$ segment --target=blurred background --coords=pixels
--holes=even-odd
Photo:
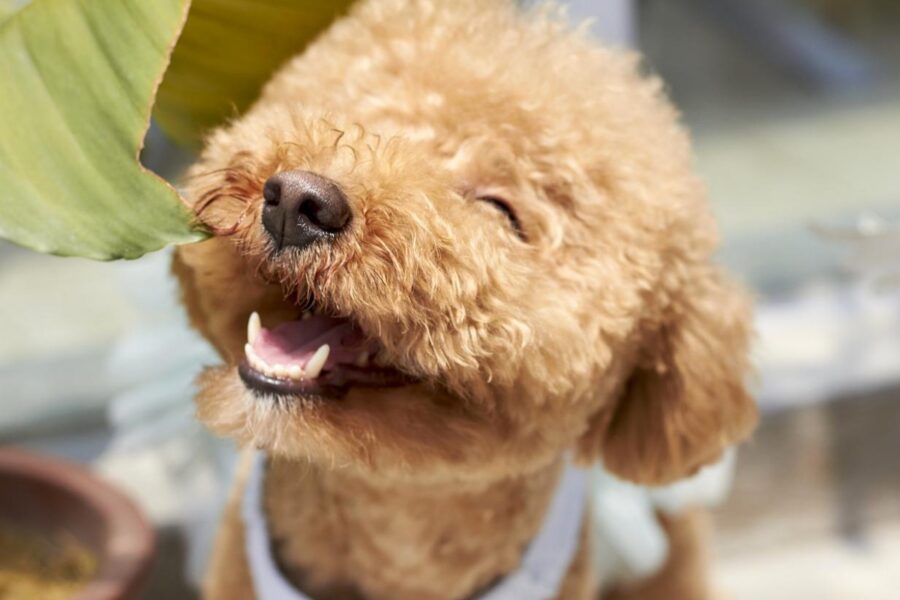
[[[593,34],[613,44],[637,48],[645,54],[647,69],[662,76],[695,139],[698,169],[705,180],[722,229],[721,261],[757,293],[756,391],[764,417],[755,438],[742,449],[731,498],[715,513],[715,568],[718,585],[734,599],[896,600],[900,589],[900,210],[900,1],[891,0],[575,0],[568,2],[573,20],[594,16]],[[0,244],[0,443],[24,446],[86,463],[130,492],[158,525],[163,545],[147,597],[192,598],[189,580],[200,572],[205,549],[183,540],[205,540],[230,473],[232,448],[206,435],[192,419],[191,381],[201,365],[217,361],[205,343],[187,329],[168,270],[167,252],[133,262],[108,264],[40,255]],[[144,163],[171,175],[187,160],[151,129]]]

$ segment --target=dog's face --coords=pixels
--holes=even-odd
[[[194,324],[219,348],[227,365],[205,371],[198,400],[200,418],[215,430],[277,453],[401,478],[489,478],[534,468],[578,442],[584,455],[602,454],[610,467],[639,480],[660,481],[684,474],[716,456],[724,443],[745,433],[753,412],[742,386],[747,318],[740,300],[707,265],[715,230],[691,170],[688,143],[653,80],[642,80],[631,58],[597,49],[544,16],[517,17],[510,7],[461,4],[443,14],[390,19],[367,5],[283,69],[244,118],[213,134],[188,180],[188,195],[199,218],[219,235],[209,241],[180,249],[175,265]]]

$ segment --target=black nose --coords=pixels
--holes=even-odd
[[[331,240],[348,225],[352,217],[350,205],[341,189],[331,180],[311,172],[300,170],[293,170],[279,173],[269,178],[263,188],[264,204],[262,210],[262,221],[265,228],[279,249],[289,246],[304,248],[320,240]]]

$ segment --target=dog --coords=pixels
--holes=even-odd
[[[656,578],[614,590],[592,568],[586,497],[569,494],[569,510],[556,510],[565,478],[597,460],[621,479],[644,485],[663,485],[689,476],[749,435],[757,416],[745,385],[751,309],[746,293],[710,262],[718,238],[702,185],[693,172],[690,142],[658,79],[642,73],[637,55],[599,47],[552,8],[521,9],[508,0],[363,0],[275,75],[246,114],[210,134],[198,161],[186,176],[185,193],[197,218],[217,235],[204,242],[179,248],[173,264],[192,324],[215,346],[225,362],[200,374],[197,413],[204,425],[248,448],[211,559],[204,597],[218,600],[264,598],[267,578],[300,597],[318,599],[445,600],[489,597],[519,573],[555,509],[571,535],[551,586],[534,596],[574,600],[599,597],[698,599],[708,595],[702,541],[693,515],[661,518],[671,538],[672,555]]]

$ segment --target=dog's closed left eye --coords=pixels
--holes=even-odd
[[[516,213],[507,200],[497,196],[491,195],[484,195],[482,196],[477,196],[476,199],[490,204],[503,213],[508,219],[511,226],[520,239],[525,242],[526,238],[522,224]]]

